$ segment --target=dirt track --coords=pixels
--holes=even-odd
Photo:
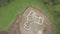
[[[37,31],[43,29],[43,30],[42,34],[52,34],[52,25],[49,20],[47,16],[46,16],[44,12],[43,12],[39,9],[38,8],[28,7],[25,11],[20,14],[18,14],[15,20],[8,30],[8,32],[7,30],[8,34],[29,34],[30,32],[31,31],[33,32],[30,34],[37,34]],[[34,10],[36,12],[37,16],[41,16],[44,17],[44,21],[43,25],[34,24],[34,22],[31,26],[30,24],[31,27],[31,30],[30,31],[24,29],[24,23],[25,23],[27,18],[26,17],[28,14],[30,10]],[[27,33],[28,31],[29,33]],[[31,22],[30,21],[30,23],[31,23]],[[28,24],[28,26],[29,26],[29,25]]]

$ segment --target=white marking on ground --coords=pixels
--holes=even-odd
[[[43,30],[40,30],[36,33],[38,34],[42,34]]]
[[[43,25],[44,21],[44,17],[39,17],[39,21],[38,24]]]
[[[24,27],[26,30],[30,30],[31,27],[27,26],[27,22],[28,23],[27,21],[25,24],[24,22]]]
[[[32,9],[29,14],[27,15],[27,19],[28,17],[32,12],[34,14],[31,16],[35,16],[35,13]]]
[[[41,25],[43,25],[44,21],[44,17],[40,16],[39,18],[34,11],[35,10],[31,10],[27,16],[26,18],[27,18],[26,22],[24,23],[24,27],[25,29],[30,31],[30,30],[32,26],[31,25],[34,23]],[[38,34],[42,34],[43,30],[39,30],[41,31],[38,31]],[[31,24],[29,24],[29,26],[26,24],[29,23],[28,21],[32,21],[30,23],[33,23]],[[29,17],[30,15],[32,19],[29,19]],[[27,28],[28,26],[30,28]],[[43,29],[43,28],[42,27],[42,29]]]

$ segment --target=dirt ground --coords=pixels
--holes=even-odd
[[[4,33],[8,34],[30,34],[28,33],[26,32],[30,32],[25,30],[24,29],[24,24],[26,21],[26,17],[29,13],[30,10],[34,10],[38,16],[41,16],[45,18],[44,21],[43,25],[34,24],[30,26],[32,26],[31,29],[32,33],[29,33],[32,34],[37,34],[37,31],[43,29],[43,30],[42,34],[52,34],[52,27],[53,27],[47,16],[43,11],[38,8],[30,7],[28,7],[24,10],[26,11],[24,11],[16,16],[16,17],[13,23],[7,31],[6,33],[5,31],[0,33],[1,34],[6,34]],[[30,21],[30,23],[31,23],[31,22]]]

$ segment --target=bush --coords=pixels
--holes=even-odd
[[[12,1],[10,0],[0,0],[0,7],[2,7],[6,5]]]
[[[54,5],[60,5],[60,0],[51,0],[51,1],[53,4]]]

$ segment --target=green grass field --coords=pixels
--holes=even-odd
[[[53,13],[54,10],[59,10],[60,8],[59,9],[60,5],[56,6],[58,7],[54,6],[50,6],[48,7],[44,6],[43,2],[40,0],[15,0],[5,6],[0,8],[0,31],[6,30],[13,22],[17,14],[20,13],[26,9],[26,7],[31,6],[35,7],[36,6],[41,8],[46,14],[46,16],[47,14],[49,18],[52,23],[56,23],[58,19],[56,18],[55,20],[55,16],[53,16],[54,11]],[[59,21],[60,23],[60,20]],[[54,34],[54,33],[53,32],[53,34]]]

